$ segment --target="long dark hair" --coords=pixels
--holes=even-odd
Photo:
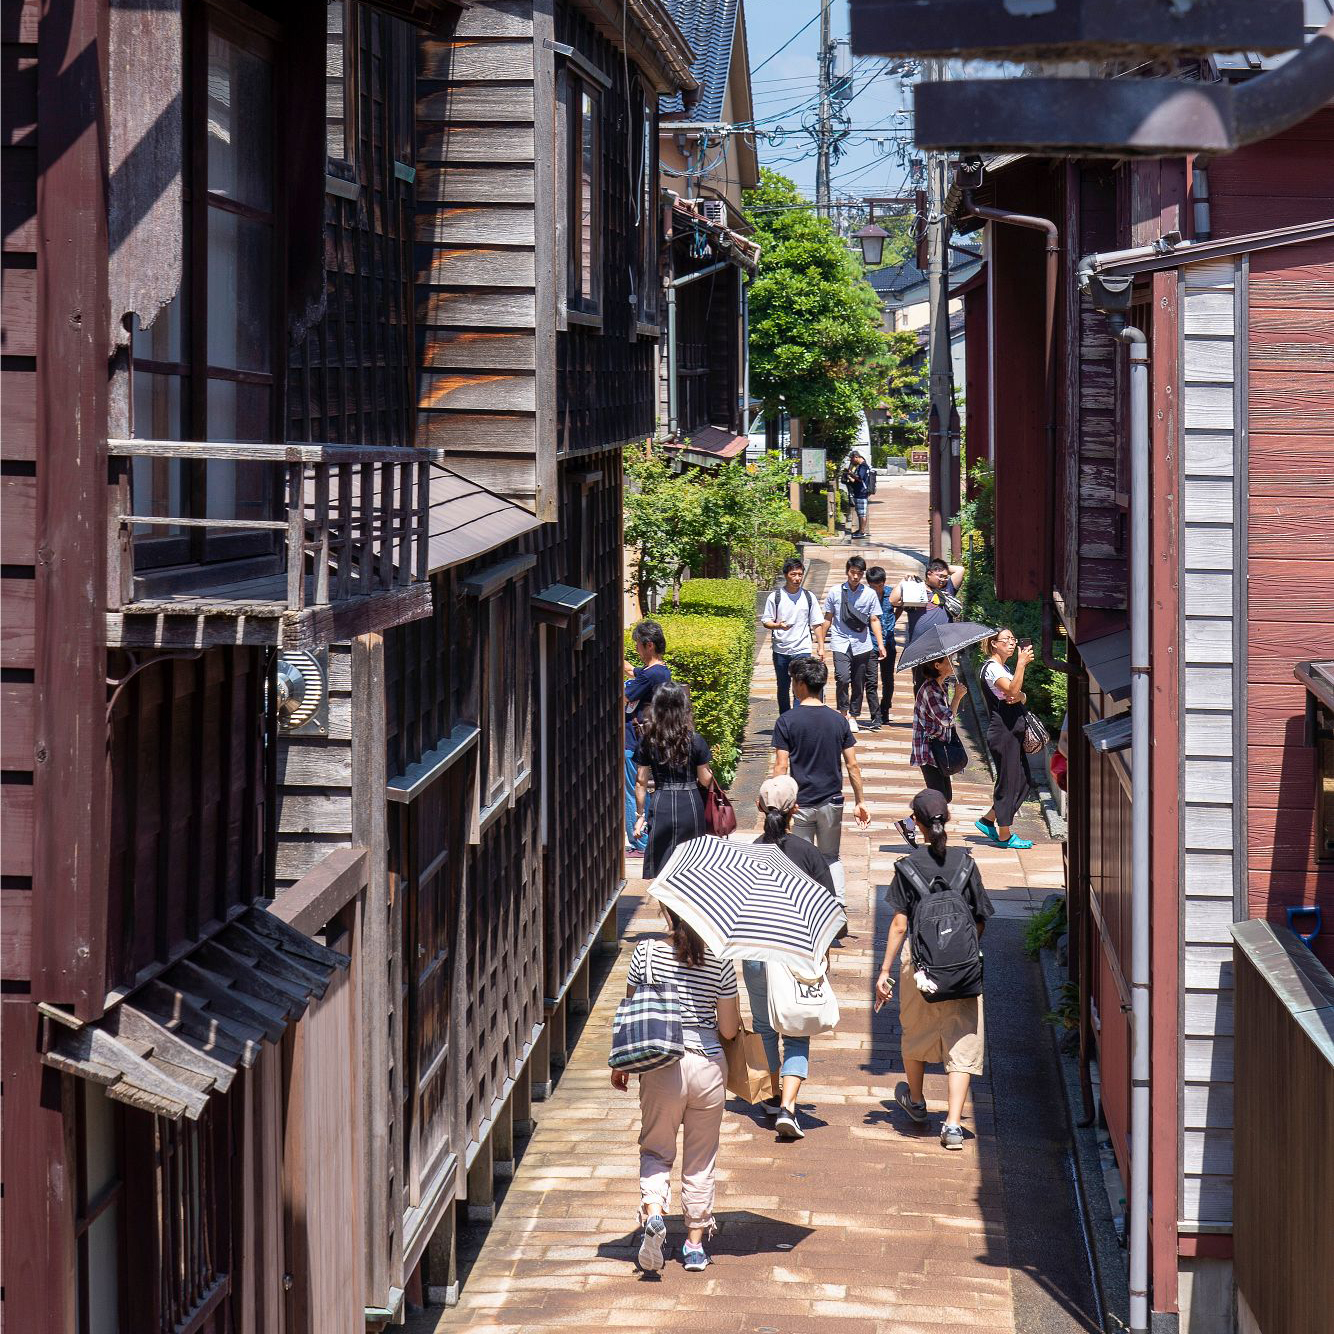
[[[665,768],[684,769],[689,765],[694,724],[687,686],[673,682],[663,684],[654,692],[642,734],[645,747],[651,751],[658,764]]]
[[[764,827],[761,836],[761,842],[768,843],[777,843],[788,833],[792,812],[769,806],[765,808]]]
[[[699,968],[704,964],[706,947],[695,931],[672,911],[664,908],[664,913],[668,922],[670,943],[677,962],[686,967]]]

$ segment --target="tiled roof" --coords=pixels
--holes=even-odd
[[[659,100],[661,114],[704,122],[717,122],[721,120],[737,24],[739,0],[666,0],[668,10],[696,54],[691,70],[700,84],[699,91],[687,109],[684,99],[679,93]]]

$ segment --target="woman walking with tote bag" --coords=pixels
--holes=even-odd
[[[681,1251],[685,1269],[700,1272],[710,1263],[703,1244],[714,1228],[715,1169],[726,1093],[726,1064],[721,1039],[735,1038],[741,1026],[735,965],[715,958],[691,928],[669,910],[664,910],[670,932],[667,942],[641,941],[634,950],[628,976],[627,997],[633,997],[638,986],[673,987],[678,999],[684,1052],[680,1061],[641,1073],[639,1091],[641,1114],[640,1146],[641,1236],[638,1257],[640,1268],[651,1273],[663,1269],[670,1178],[680,1133],[682,1144],[681,1204],[688,1235]],[[628,1089],[629,1072],[613,1069],[610,1082],[619,1092]]]
[[[770,1100],[758,1104],[765,1115],[776,1120],[775,1129],[781,1139],[793,1140],[805,1137],[797,1119],[797,1099],[800,1088],[809,1073],[809,1037],[782,1036],[771,1024],[767,965],[760,960],[743,960],[742,973],[748,995],[754,1030],[763,1042],[770,1072]],[[765,820],[764,831],[754,842],[775,844],[804,873],[834,895],[835,889],[827,860],[811,842],[790,833],[797,802],[798,783],[787,774],[768,779],[761,785],[757,805]]]
[[[1022,688],[1025,670],[1035,657],[1030,643],[1021,647],[1011,629],[1003,628],[981,643],[984,659],[981,676],[988,704],[989,718],[986,738],[996,776],[991,809],[974,824],[980,831],[1003,847],[1022,850],[1033,846],[1031,841],[1011,832],[1012,819],[1028,795],[1032,781],[1023,742],[1027,715],[1025,694]],[[1016,668],[1012,672],[1007,665],[1018,649]]]

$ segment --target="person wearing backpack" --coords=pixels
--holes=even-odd
[[[852,449],[848,464],[843,472],[843,480],[849,491],[858,520],[858,526],[852,537],[857,540],[869,539],[870,533],[867,516],[869,496],[876,491],[876,476],[859,449]]]
[[[772,632],[772,653],[777,685],[778,707],[780,715],[791,709],[790,665],[801,657],[823,658],[825,627],[823,614],[814,595],[802,587],[805,571],[802,560],[794,557],[785,561],[783,568],[784,584],[770,593],[762,613],[762,625]]]
[[[972,857],[965,848],[949,848],[946,831],[949,807],[941,794],[927,788],[914,797],[911,811],[925,842],[897,864],[886,899],[894,914],[875,990],[877,1011],[893,994],[892,963],[902,946],[899,975],[901,1043],[906,1079],[896,1087],[895,1101],[916,1124],[925,1124],[928,1116],[923,1087],[926,1062],[943,1062],[947,1074],[948,1108],[940,1134],[941,1147],[955,1151],[963,1148],[962,1112],[972,1076],[982,1076],[984,1049],[981,935],[994,910]]]
[[[825,635],[833,654],[838,708],[847,720],[850,730],[855,733],[859,730],[856,719],[861,709],[868,679],[876,661],[886,656],[881,625],[880,601],[865,584],[866,562],[861,556],[853,556],[845,564],[845,582],[827,592],[824,604]],[[868,722],[866,730],[878,730],[879,722]]]
[[[669,933],[666,941],[642,940],[635,947],[628,972],[626,997],[633,998],[638,987],[658,988],[680,1023],[681,1057],[643,1071],[639,1075],[641,1228],[638,1262],[642,1270],[655,1273],[664,1267],[667,1229],[664,1218],[679,1136],[681,1143],[681,1204],[687,1235],[681,1254],[685,1270],[702,1271],[710,1264],[703,1243],[716,1227],[713,1215],[715,1172],[726,1093],[726,1062],[721,1040],[735,1038],[740,1028],[740,1006],[735,964],[715,958],[691,926],[664,908]],[[624,1092],[629,1088],[630,1071],[613,1067],[610,1079],[614,1089]]]

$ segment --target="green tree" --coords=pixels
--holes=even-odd
[[[703,528],[707,541],[728,551],[732,572],[761,584],[770,582],[786,558],[796,553],[795,543],[810,536],[810,529],[803,517],[789,506],[789,486],[794,472],[791,462],[769,452],[752,465],[735,461],[723,465],[710,476],[704,488],[702,511]]]
[[[807,438],[840,454],[853,443],[862,412],[882,405],[896,361],[889,338],[883,330],[879,301],[861,273],[861,265],[827,219],[815,216],[790,179],[763,169],[759,186],[745,194],[746,211],[761,247],[760,269],[750,293],[751,386],[771,411],[781,401],[791,414],[807,421]]]
[[[703,521],[703,490],[694,473],[673,473],[663,455],[642,447],[625,451],[624,463],[627,486],[624,501],[624,533],[626,545],[632,549],[636,581],[642,606],[649,587],[670,587],[674,601],[686,569],[697,559],[704,542]]]

